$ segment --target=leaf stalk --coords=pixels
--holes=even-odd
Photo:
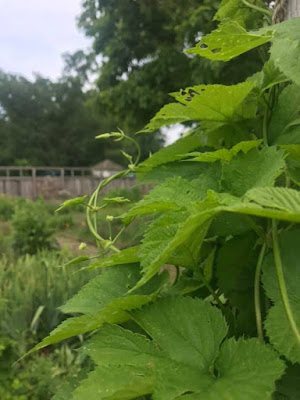
[[[278,282],[283,304],[290,326],[297,341],[300,346],[300,334],[296,323],[293,314],[288,296],[287,289],[284,277],[282,262],[280,252],[279,242],[278,238],[277,221],[273,219],[272,222],[272,230],[273,244],[274,256],[277,274]]]

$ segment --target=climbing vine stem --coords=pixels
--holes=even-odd
[[[274,256],[277,274],[278,282],[283,304],[290,326],[297,341],[300,346],[300,334],[298,328],[296,324],[289,300],[285,281],[284,276],[282,263],[279,244],[277,225],[277,221],[273,219],[272,222],[272,230],[273,244]]]
[[[120,251],[115,247],[113,245],[111,241],[107,240],[100,236],[97,230],[97,220],[96,218],[97,202],[100,191],[111,182],[116,179],[126,176],[129,172],[129,170],[125,170],[118,173],[100,182],[97,188],[92,195],[89,201],[89,206],[86,210],[86,216],[87,224],[91,232],[96,239],[102,247],[107,248],[107,247],[116,252]],[[94,214],[92,221],[92,213]]]
[[[267,100],[267,106],[265,108],[263,118],[263,142],[265,146],[268,146],[268,132],[269,114],[269,103]]]
[[[258,339],[262,342],[264,341],[264,337],[262,323],[261,309],[260,288],[260,279],[262,263],[265,255],[266,247],[266,243],[264,243],[261,249],[258,260],[256,268],[255,276],[254,291],[255,313],[256,317],[256,325],[257,329]]]
[[[99,139],[106,139],[112,137],[116,137],[117,141],[125,139],[133,143],[137,150],[137,154],[136,159],[134,163],[132,163],[132,157],[124,153],[131,162],[127,169],[116,174],[100,182],[98,186],[91,196],[87,206],[86,212],[86,216],[87,224],[91,232],[96,239],[98,244],[105,249],[109,249],[115,252],[120,252],[114,245],[114,244],[119,236],[119,233],[113,240],[110,233],[110,240],[106,240],[98,233],[97,220],[97,212],[101,207],[97,206],[98,202],[98,198],[101,190],[114,180],[127,176],[131,171],[135,169],[140,159],[141,153],[141,149],[138,143],[132,138],[121,131],[110,134],[103,134],[96,137]],[[123,231],[121,229],[120,235]]]

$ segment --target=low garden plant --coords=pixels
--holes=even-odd
[[[230,86],[201,84],[171,94],[176,101],[163,107],[139,134],[146,134],[176,123],[191,123],[192,128],[186,135],[170,146],[161,150],[139,165],[139,147],[136,158],[125,153],[129,168],[102,182],[90,198],[80,198],[66,201],[61,208],[78,204],[86,204],[87,223],[99,246],[100,258],[90,260],[90,269],[102,269],[102,273],[93,279],[61,308],[66,314],[73,314],[31,351],[36,351],[74,336],[95,332],[80,350],[94,361],[96,367],[85,379],[74,382],[55,399],[90,400],[152,399],[159,400],[239,400],[298,399],[300,394],[299,380],[300,360],[300,230],[298,224],[300,220],[300,87],[300,19],[295,19],[272,25],[270,9],[261,0],[249,1],[223,0],[215,19],[220,22],[219,27],[186,52],[191,56],[201,56],[216,62],[227,62],[248,51],[259,51],[265,62],[263,69],[243,82]],[[115,237],[104,238],[99,233],[96,213],[105,213],[106,204],[127,202],[123,197],[98,200],[102,190],[111,180],[123,177],[134,172],[143,182],[155,184],[154,188],[119,218],[124,226]],[[135,219],[146,221],[141,244],[119,251],[117,241]],[[101,135],[98,139],[134,140],[120,131]],[[72,261],[89,260],[89,253]],[[114,218],[108,214],[105,219],[109,222]]]
[[[53,348],[49,348],[33,355],[27,360],[15,363],[37,340],[41,340],[47,333],[67,317],[59,310],[59,306],[75,293],[92,276],[96,276],[93,271],[88,274],[81,274],[75,266],[71,274],[66,266],[67,258],[58,252],[45,250],[34,255],[28,255],[12,259],[3,256],[0,260],[0,400],[39,400],[50,399],[66,380],[79,374],[86,368],[90,368],[91,363],[84,354],[77,354],[76,349],[80,343],[79,338],[75,338],[68,342]]]

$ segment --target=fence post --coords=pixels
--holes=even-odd
[[[8,185],[10,173],[8,167],[6,170],[6,178],[4,182],[4,194],[9,194],[8,191]]]
[[[64,182],[65,173],[64,168],[62,168],[60,169],[61,183],[61,189],[63,190],[65,186],[65,180]]]
[[[33,198],[36,199],[37,197],[37,190],[36,173],[36,168],[33,168],[31,169],[32,173],[32,190]]]

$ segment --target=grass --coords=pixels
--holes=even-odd
[[[1,196],[0,201],[0,375],[0,400],[42,400],[49,399],[65,381],[80,371],[89,371],[91,362],[75,350],[84,338],[74,338],[61,344],[46,349],[25,359],[11,367],[14,362],[54,329],[65,317],[58,308],[93,276],[100,271],[78,271],[83,265],[66,267],[65,263],[82,252],[78,247],[81,242],[88,243],[84,253],[97,255],[98,251],[95,242],[86,225],[84,206],[65,210],[61,213],[53,213],[59,203],[40,200],[35,202]],[[97,217],[100,234],[105,237],[114,236],[122,229],[121,219],[115,219],[110,226],[106,220],[106,215],[121,216],[132,206],[129,202],[119,205],[108,205]],[[138,242],[141,229],[138,223],[134,223],[120,236],[117,246],[121,249]],[[105,195],[105,197],[127,197],[134,201],[140,197],[137,191],[128,193],[115,191]],[[30,251],[34,254],[23,254]]]

